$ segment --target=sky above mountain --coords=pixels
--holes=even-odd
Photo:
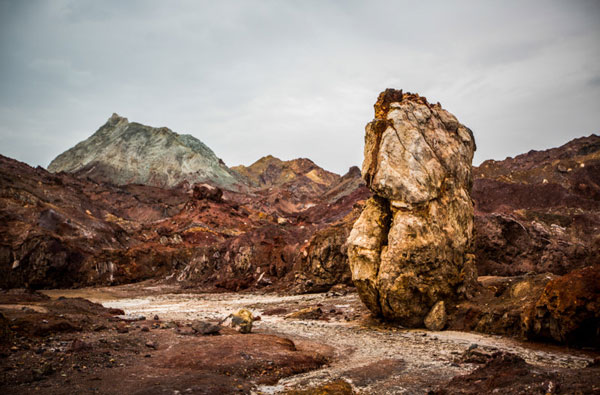
[[[490,158],[500,159],[534,149],[555,147],[573,138],[600,132],[600,1],[326,1],[241,0],[237,1],[97,1],[91,0],[25,1],[0,1],[0,153],[45,168],[54,157],[91,135],[115,112],[134,121],[154,126],[166,126],[179,133],[192,134],[213,149],[228,165],[249,164],[268,153],[284,159],[308,157],[326,169],[342,174],[352,165],[361,165],[365,124],[373,118],[373,106],[379,92],[389,87],[417,93],[441,104],[474,132],[478,148],[474,163]]]

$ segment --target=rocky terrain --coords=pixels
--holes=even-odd
[[[513,275],[531,272],[542,273],[566,274],[573,269],[600,263],[600,136],[593,135],[574,140],[558,148],[542,151],[534,151],[501,161],[486,161],[474,169],[475,180],[472,194],[475,204],[475,241],[474,246],[480,275]]]
[[[0,157],[0,207],[2,239],[0,246],[1,287],[50,288],[80,286],[94,284],[117,284],[153,278],[168,279],[192,286],[236,290],[251,288],[289,288],[296,280],[292,269],[306,259],[315,261],[314,254],[327,266],[329,253],[316,252],[312,245],[324,242],[316,232],[331,226],[341,229],[358,214],[361,200],[368,196],[368,191],[360,185],[355,172],[344,177],[330,176],[326,184],[312,181],[302,173],[286,182],[309,186],[317,192],[289,195],[285,187],[258,189],[248,192],[222,190],[208,184],[191,184],[184,182],[170,189],[137,184],[121,186],[95,181],[78,173],[50,173],[41,168],[35,169],[5,157]],[[315,267],[315,280],[306,279],[307,285],[297,285],[309,291],[313,285],[320,289],[337,284],[339,275],[322,273]],[[347,236],[335,233],[333,249],[340,248]]]
[[[251,165],[227,168],[207,146],[190,136],[134,123],[115,115],[91,137],[55,159],[47,171],[0,155],[0,324],[3,382],[8,392],[30,393],[45,387],[45,393],[109,392],[115,377],[127,377],[123,385],[129,392],[160,393],[165,391],[267,393],[392,393],[400,376],[408,393],[485,393],[494,390],[527,393],[599,393],[596,353],[600,346],[600,139],[595,135],[574,140],[560,147],[470,167],[474,144],[472,133],[449,113],[420,96],[391,90],[384,92],[375,106],[375,120],[368,125],[363,170],[353,167],[343,176],[326,171],[307,159],[283,161],[268,155]],[[445,333],[477,332],[576,347],[590,352],[582,364],[543,362],[513,348],[495,345],[482,352],[442,341]],[[201,317],[181,316],[168,307],[159,314],[169,319],[131,321],[137,305],[148,295],[162,295],[167,288],[177,298],[214,292],[202,302],[215,309]],[[195,318],[212,319],[211,325],[235,310],[227,298],[235,298],[235,309],[249,305],[263,316],[257,336],[246,337],[226,327],[220,336],[189,336]],[[51,299],[32,290],[127,284],[152,280],[126,294],[113,295],[115,300],[133,297],[132,304],[114,302],[114,311],[81,299],[56,299],[57,295],[82,296],[102,303],[112,291],[53,294]],[[347,358],[361,342],[384,348],[391,341],[416,352],[397,358],[389,353],[359,354],[363,360]],[[419,349],[419,337],[403,330],[409,325],[445,331]],[[183,354],[192,347],[200,355],[217,357],[219,366],[201,365]],[[427,365],[441,374],[414,375]],[[363,327],[371,328],[365,338],[351,334]],[[522,378],[512,385],[502,371]],[[265,299],[257,305],[242,295]],[[157,378],[152,371],[160,367],[164,378]],[[195,386],[201,376],[204,390]],[[359,294],[373,314],[359,302]]]
[[[174,393],[211,394],[215,393],[270,394],[367,394],[480,393],[510,393],[593,394],[600,390],[598,352],[519,342],[511,339],[449,330],[443,331],[407,330],[373,320],[356,293],[340,287],[335,292],[290,296],[244,293],[181,293],[177,286],[149,282],[115,287],[48,291],[43,294],[15,291],[0,293],[0,310],[4,315],[1,328],[9,335],[0,348],[0,388],[9,393],[115,393],[115,388],[136,394]],[[231,328],[230,320],[222,321],[228,314],[243,308],[250,310],[254,318],[251,333],[243,334]]]

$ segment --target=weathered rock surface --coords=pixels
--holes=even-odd
[[[544,289],[540,297],[528,312],[523,323],[523,327],[528,337],[534,339],[547,340],[572,345],[600,348],[600,266],[595,266],[576,270],[564,276],[551,280]]]
[[[471,163],[475,147],[472,132],[438,104],[430,105],[424,97],[389,89],[379,95],[375,108],[375,119],[366,126],[365,151],[362,173],[367,184],[376,196],[368,200],[348,239],[348,252],[352,277],[362,299],[373,313],[411,327],[422,326],[425,317],[437,302],[456,300],[474,280],[473,262],[469,251],[473,226],[473,208],[469,193],[471,186]]]
[[[534,394],[594,394],[600,392],[600,369],[597,365],[578,369],[551,368],[529,364],[522,358],[516,355],[504,352],[498,352],[493,354],[487,363],[468,374],[455,377],[447,383],[428,393],[432,395],[448,395],[453,394],[476,395],[487,393]]]
[[[248,309],[242,309],[232,315],[231,320],[231,326],[235,329],[244,334],[252,332],[252,327],[254,319],[253,315]]]
[[[250,185],[261,189],[284,185],[290,183],[295,183],[297,188],[306,189],[312,189],[321,187],[322,191],[326,190],[335,182],[339,180],[340,176],[325,170],[321,168],[309,159],[301,158],[287,161],[283,161],[269,154],[247,167],[242,165],[233,167],[231,169],[247,179]]]
[[[191,183],[208,182],[231,189],[242,183],[235,172],[230,170],[214,153],[210,148],[191,135],[180,135],[165,127],[155,128],[130,121],[114,113],[101,128],[89,138],[63,153],[53,160],[48,167],[49,172],[57,173],[61,171],[80,174],[100,182],[108,182],[116,185],[133,184],[141,184],[162,187],[173,187],[184,181]]]
[[[440,301],[436,303],[426,317],[424,321],[425,326],[429,329],[435,331],[439,331],[443,329],[446,325],[447,321],[447,317],[445,305],[444,301]]]
[[[547,272],[563,275],[574,269],[600,264],[600,136],[592,135],[573,140],[560,147],[542,151],[533,151],[500,161],[487,160],[474,169],[474,185],[472,194],[475,205],[474,251],[477,257],[478,274],[503,276],[518,275],[530,272],[542,273]]]
[[[369,194],[367,188],[352,189],[356,181],[347,176],[343,185],[337,182],[332,184],[340,198],[331,200],[318,193],[298,196],[287,194],[285,188],[254,192],[234,192],[207,184],[184,183],[169,189],[134,184],[119,186],[101,183],[69,173],[52,173],[0,156],[0,287],[55,288],[102,284],[114,285],[153,278],[168,279],[192,286],[210,289],[220,288],[235,291],[248,288],[265,288],[290,290],[290,282],[301,284],[299,290],[311,291],[307,278],[295,280],[293,271],[316,232],[331,227],[348,227],[347,217],[357,202]],[[331,241],[339,251],[342,270],[337,271],[349,278],[345,254],[341,249],[344,241],[330,230]],[[337,276],[324,276],[322,290],[337,284]],[[285,218],[285,225],[278,225],[278,218]],[[317,254],[327,260],[328,254]]]

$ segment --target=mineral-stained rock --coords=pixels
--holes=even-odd
[[[549,367],[529,364],[519,356],[504,352],[495,352],[484,365],[467,374],[455,376],[447,383],[429,392],[432,395],[460,394],[473,395],[497,393],[512,394],[594,394],[598,392],[599,385],[598,380],[600,370],[598,367],[578,368]]]
[[[246,309],[242,309],[232,315],[231,326],[236,329],[241,333],[250,333],[252,329],[253,318],[252,313]]]
[[[366,126],[365,151],[362,173],[367,184],[376,196],[368,200],[348,239],[348,255],[353,278],[362,300],[373,313],[411,327],[422,326],[425,317],[438,301],[452,301],[467,291],[474,278],[474,266],[469,252],[473,226],[473,206],[469,195],[471,187],[471,163],[475,147],[472,132],[438,104],[430,105],[424,97],[389,89],[380,95],[375,106],[375,119]]]
[[[318,319],[324,314],[320,307],[316,306],[308,307],[289,314],[284,317],[286,319]]]
[[[440,301],[434,305],[434,306],[426,317],[424,321],[425,326],[430,330],[437,331],[441,330],[445,327],[447,322],[447,318],[444,301]]]
[[[87,139],[61,154],[50,163],[48,170],[54,173],[62,171],[80,174],[98,181],[121,185],[132,183],[164,187],[173,187],[186,180],[190,182],[210,182],[229,189],[236,188],[241,182],[238,176],[223,163],[210,148],[191,135],[181,135],[172,131],[165,127],[155,128],[130,121],[114,113],[100,129]]]
[[[600,348],[600,265],[576,270],[566,275],[552,280],[546,286],[535,306],[534,310],[529,312],[529,316],[524,313],[523,326],[528,338],[549,340],[572,345]]]

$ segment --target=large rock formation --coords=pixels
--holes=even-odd
[[[471,163],[475,147],[472,132],[438,104],[430,105],[424,97],[389,89],[379,95],[375,108],[375,119],[367,125],[362,173],[367,184],[376,196],[368,200],[348,239],[348,254],[353,280],[363,301],[373,313],[411,327],[422,326],[425,318],[435,304],[441,301],[452,302],[465,291],[474,278],[474,265],[469,251],[473,226],[473,205],[469,194],[471,187]]]
[[[241,183],[237,174],[229,169],[215,154],[210,148],[191,135],[180,135],[165,127],[155,128],[130,121],[114,113],[101,128],[89,138],[61,154],[50,163],[48,170],[55,173],[62,171],[83,175],[98,181],[121,185],[134,183],[162,187],[173,187],[184,181],[191,183],[210,182],[224,188],[231,189]]]

